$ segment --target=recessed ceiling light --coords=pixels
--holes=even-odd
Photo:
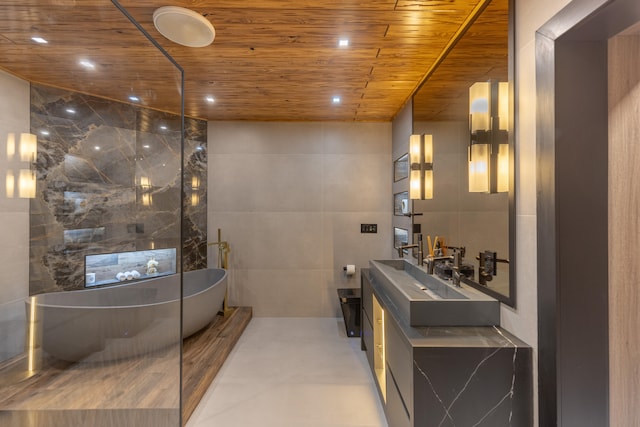
[[[335,104],[337,104],[341,103],[341,97],[337,96],[335,96],[332,98],[332,102]]]
[[[128,97],[129,100],[133,102],[139,102],[140,100],[140,98],[134,95],[132,95]]]
[[[339,39],[338,44],[339,47],[348,47],[349,45],[349,40],[347,39]]]
[[[213,41],[215,37],[215,30],[210,21],[200,14],[192,10],[175,6],[165,6],[159,8],[154,12],[153,17],[154,24],[157,30],[165,37],[171,41],[187,47],[204,47],[210,45]]]
[[[46,136],[50,135],[50,132],[47,130],[41,130],[40,133],[41,135]]]
[[[101,147],[99,146],[94,146],[94,148],[96,151],[100,151]]]
[[[209,96],[205,97],[205,100],[209,103],[214,103],[215,101],[214,97],[212,96]]]
[[[65,109],[66,112],[70,114],[75,114],[76,112],[76,110],[72,108],[69,108]]]
[[[160,128],[162,130],[166,130],[168,129],[166,125],[161,125]]]
[[[146,144],[142,146],[144,147],[142,148],[149,149],[150,147],[150,145]]]
[[[41,37],[37,36],[34,36],[30,38],[35,42],[41,44],[47,44],[48,42],[47,40]]]
[[[95,64],[90,61],[86,60],[82,60],[78,63],[84,67],[88,69],[95,69]]]

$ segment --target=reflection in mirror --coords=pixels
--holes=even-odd
[[[401,156],[401,157],[394,161],[394,182],[400,181],[400,180],[408,178],[409,174],[409,157],[408,153]]]
[[[409,205],[409,193],[406,191],[394,194],[394,215],[398,216],[402,216],[410,214]]]
[[[465,247],[464,263],[474,266],[473,279],[464,280],[469,284],[512,306],[515,302],[514,265],[508,261],[514,257],[515,238],[510,231],[514,218],[513,160],[513,94],[511,41],[509,20],[513,15],[513,2],[509,0],[491,0],[440,64],[428,77],[413,97],[413,134],[433,134],[433,167],[434,181],[433,200],[413,200],[413,221],[421,230],[425,240],[444,242],[442,250],[445,255],[451,255],[455,247]],[[486,94],[478,100],[472,94],[479,91]],[[509,102],[500,104],[500,98]]]
[[[408,249],[399,249],[402,247],[408,245],[409,241],[409,235],[408,230],[396,227],[394,227],[394,248],[402,251],[403,255],[408,253]]]

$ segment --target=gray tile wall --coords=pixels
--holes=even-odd
[[[229,295],[231,305],[253,306],[255,316],[341,317],[336,289],[342,287],[359,287],[359,269],[367,266],[370,259],[391,257],[392,247],[391,219],[392,211],[391,123],[384,123],[210,122],[208,131],[209,145],[209,200],[208,219],[209,241],[216,241],[218,227],[231,246]],[[378,234],[360,234],[361,223],[374,223],[378,225]],[[356,276],[346,277],[342,269],[345,264],[356,264]],[[215,247],[209,247],[210,265],[216,265],[217,253]]]

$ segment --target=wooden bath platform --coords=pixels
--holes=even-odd
[[[27,357],[20,357],[0,366],[0,426],[67,426],[74,425],[111,426],[115,425],[140,427],[178,424],[176,410],[180,398],[175,386],[179,380],[176,347],[138,358],[103,364],[89,364],[44,360],[41,368],[31,377],[16,381],[26,371]],[[182,418],[184,426],[205,393],[252,317],[252,309],[248,307],[233,308],[226,318],[219,315],[207,327],[183,341],[183,395]]]

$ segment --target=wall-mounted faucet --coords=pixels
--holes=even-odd
[[[509,263],[509,259],[501,259],[497,257],[497,252],[493,252],[489,250],[484,250],[486,251],[480,253],[476,258],[479,262],[479,283],[484,286],[487,286],[487,282],[491,281],[493,278],[493,276],[497,274],[497,263]]]
[[[396,247],[398,254],[399,258],[403,258],[404,253],[404,249],[418,248],[418,264],[423,267],[424,263],[424,259],[423,244],[422,234],[418,234],[418,244],[412,244],[404,245]]]

